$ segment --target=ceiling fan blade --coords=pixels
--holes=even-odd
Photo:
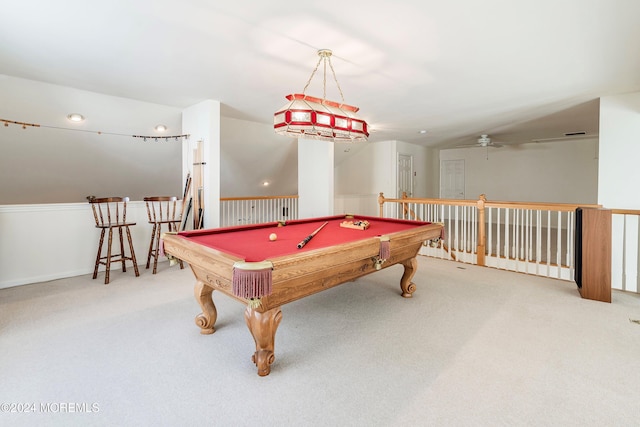
[[[583,135],[575,135],[559,137],[552,138],[548,138],[532,139],[531,141],[536,143],[549,142],[556,142],[573,140],[589,138],[596,138],[600,135],[596,134],[585,134]]]

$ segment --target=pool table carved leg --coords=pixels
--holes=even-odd
[[[408,260],[403,261],[402,264],[404,267],[404,272],[401,281],[400,285],[402,292],[402,297],[411,298],[413,293],[416,289],[416,286],[411,280],[415,274],[417,269],[417,258],[415,257]]]
[[[258,369],[258,375],[265,376],[270,373],[270,365],[275,361],[274,348],[276,330],[282,318],[282,315],[280,307],[273,308],[265,312],[259,312],[249,307],[245,311],[245,319],[248,327],[254,339],[256,346],[256,350],[252,358]]]
[[[196,325],[201,328],[201,334],[211,334],[215,332],[214,326],[217,318],[217,311],[212,299],[213,287],[207,286],[205,282],[198,280],[194,290],[195,297],[202,309],[202,313],[196,316],[195,321]]]

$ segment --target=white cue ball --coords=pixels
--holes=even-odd
[[[269,236],[269,240],[273,241],[277,240],[277,235],[275,233],[271,233]]]

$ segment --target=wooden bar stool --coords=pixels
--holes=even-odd
[[[101,229],[100,240],[92,279],[96,279],[100,264],[105,265],[106,269],[105,278],[105,284],[109,283],[110,266],[112,262],[122,262],[122,271],[126,272],[125,261],[132,261],[136,277],[138,277],[139,273],[134,251],[130,230],[130,226],[136,225],[136,222],[128,222],[126,219],[126,208],[129,197],[109,197],[107,198],[93,198],[89,200],[93,211],[96,227]],[[120,248],[120,253],[114,254],[112,252],[113,229],[117,229],[118,233]],[[126,256],[124,247],[123,232],[123,228],[126,233],[130,251],[130,256]],[[108,230],[108,235],[107,252],[106,256],[101,256],[105,235]]]
[[[159,247],[161,238],[162,226],[166,225],[169,232],[177,232],[181,221],[181,215],[176,208],[177,202],[177,198],[172,196],[155,196],[144,198],[148,215],[148,222],[153,225],[146,266],[147,270],[150,266],[151,258],[154,258],[153,267],[153,274],[156,274],[158,259],[160,255]],[[182,260],[179,260],[180,268],[183,269],[184,267]]]

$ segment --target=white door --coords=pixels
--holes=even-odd
[[[465,199],[465,168],[464,159],[457,160],[442,160],[440,167],[440,198],[449,199]]]
[[[399,153],[398,155],[397,170],[397,175],[398,189],[397,198],[401,198],[404,191],[408,197],[412,197],[413,193],[413,156]]]

